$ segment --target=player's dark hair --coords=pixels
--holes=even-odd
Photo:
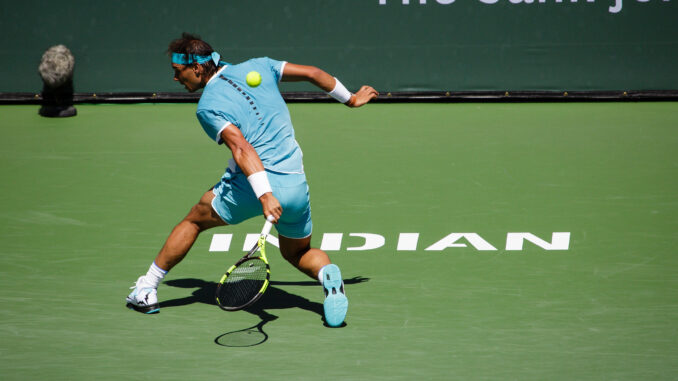
[[[214,51],[212,47],[198,36],[184,32],[180,38],[172,41],[169,45],[167,53],[171,56],[172,53],[178,53],[190,55],[190,54],[202,56],[208,56]],[[212,76],[217,70],[217,66],[211,60],[202,64],[194,63],[194,65],[201,65],[204,70],[204,74],[208,77]]]

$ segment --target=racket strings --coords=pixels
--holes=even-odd
[[[217,296],[221,305],[228,308],[233,308],[240,307],[247,304],[255,297],[256,297],[266,281],[268,272],[266,263],[259,258],[255,258],[242,263],[232,271],[221,286]]]

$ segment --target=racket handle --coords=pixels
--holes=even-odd
[[[272,228],[273,225],[272,220],[275,218],[272,216],[268,216],[264,226],[262,230],[261,235],[267,236],[270,232]]]

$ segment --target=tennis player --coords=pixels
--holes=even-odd
[[[354,95],[337,79],[319,68],[265,58],[256,58],[234,65],[223,62],[211,46],[196,36],[184,33],[181,38],[171,42],[168,52],[171,56],[175,79],[191,93],[203,89],[196,113],[203,130],[215,143],[227,145],[233,157],[220,181],[211,189],[205,193],[184,219],[174,228],[146,274],[139,277],[127,299],[127,306],[143,313],[154,313],[159,311],[157,287],[168,272],[185,257],[200,232],[216,226],[233,225],[257,216],[273,216],[279,236],[280,251],[285,259],[305,274],[320,281],[325,291],[324,312],[326,322],[332,326],[339,326],[344,320],[348,305],[339,268],[332,264],[326,252],[310,246],[312,226],[309,192],[302,161],[302,152],[296,140],[289,112],[278,87],[281,81],[307,81],[325,91],[333,98],[349,107],[359,107],[378,97],[378,92],[370,86],[362,86]],[[261,74],[261,83],[254,88],[246,83],[246,75],[253,71]]]

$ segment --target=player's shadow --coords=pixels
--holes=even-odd
[[[263,321],[269,322],[278,318],[267,311],[292,308],[300,308],[304,310],[318,314],[323,319],[323,305],[317,302],[313,302],[305,298],[298,295],[292,294],[276,286],[311,286],[318,287],[319,299],[322,295],[321,289],[318,282],[310,281],[299,281],[295,282],[283,281],[271,281],[269,286],[261,299],[244,310],[250,313],[258,316]],[[217,306],[215,299],[215,294],[217,286],[217,282],[210,282],[199,279],[191,278],[185,278],[183,279],[177,279],[164,282],[167,286],[190,289],[195,289],[190,296],[160,302],[160,308],[178,307],[188,305],[195,303],[202,303]],[[349,285],[361,283],[369,281],[369,278],[359,277],[344,279],[345,285]]]

